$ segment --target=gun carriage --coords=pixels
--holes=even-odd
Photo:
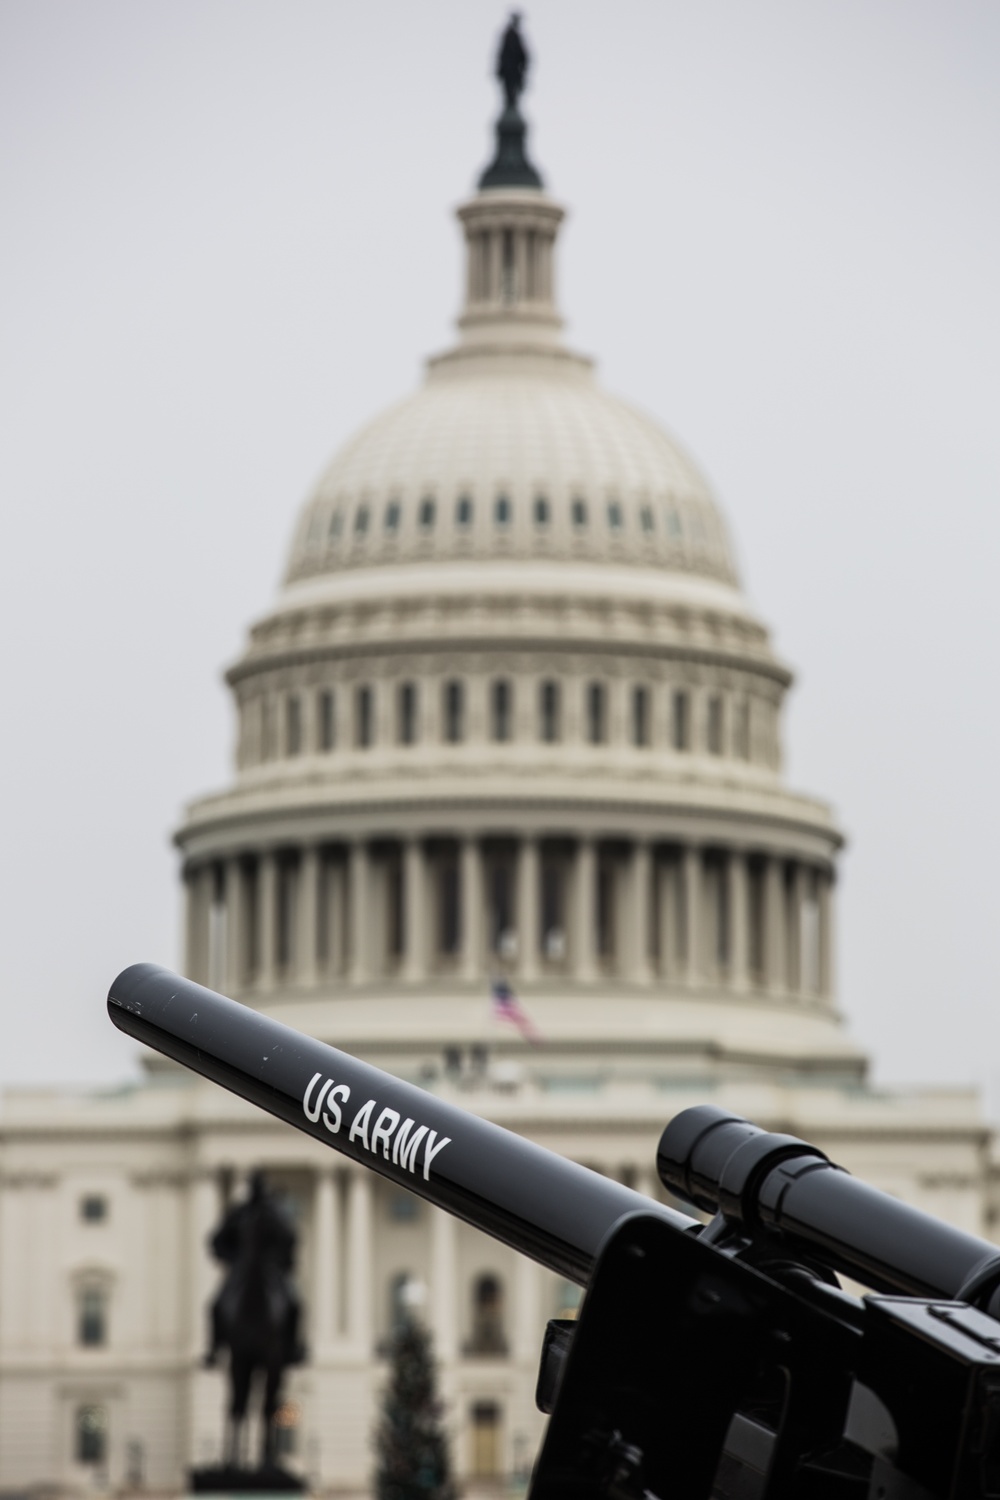
[[[536,1400],[550,1419],[531,1484],[530,1500],[996,1500],[1000,1497],[1000,1251],[853,1178],[801,1139],[769,1133],[709,1105],[685,1110],[666,1126],[656,1154],[659,1176],[670,1193],[710,1216],[708,1224],[650,1199],[358,1060],[157,966],[140,963],[124,971],[110,987],[108,1013],[120,1029],[586,1288],[578,1321],[549,1323],[543,1342]],[[870,1290],[860,1297],[841,1289],[842,1275]]]

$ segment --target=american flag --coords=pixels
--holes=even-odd
[[[536,1044],[541,1041],[541,1037],[506,980],[502,978],[492,978],[491,983],[492,1013],[495,1019],[505,1021],[515,1026],[526,1040]]]

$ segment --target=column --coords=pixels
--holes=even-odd
[[[365,1357],[369,1356],[373,1346],[372,1301],[372,1180],[368,1167],[352,1166],[348,1178],[347,1211],[347,1243],[345,1300],[347,1337],[356,1352]]]
[[[427,957],[427,876],[422,839],[408,838],[403,845],[403,899],[404,907],[403,930],[404,951],[403,960],[403,973],[406,980],[415,981],[425,978]]]
[[[216,1173],[206,1168],[198,1168],[193,1174],[188,1186],[189,1263],[188,1286],[188,1342],[190,1355],[198,1361],[207,1350],[209,1334],[209,1306],[217,1288],[218,1272],[210,1254],[208,1240],[220,1222],[220,1200]]]
[[[538,1356],[539,1333],[544,1324],[541,1314],[541,1278],[539,1265],[524,1255],[517,1254],[514,1261],[513,1314],[510,1342],[513,1355],[517,1362],[531,1366],[537,1364]]]
[[[834,871],[821,871],[818,875],[819,929],[819,995],[821,1000],[832,1001],[834,997],[834,966],[835,912]]]
[[[632,849],[630,876],[630,943],[629,968],[632,979],[641,983],[648,983],[651,978],[650,955],[650,920],[652,896],[651,883],[652,860],[650,843],[640,839],[635,842]]]
[[[242,989],[246,978],[246,955],[245,896],[242,863],[238,857],[227,860],[225,871],[225,900],[226,904],[225,931],[226,939],[225,970],[225,989],[231,997]]]
[[[683,971],[685,982],[690,985],[697,984],[701,975],[702,959],[702,863],[700,850],[694,845],[684,847],[681,875],[684,895],[683,904],[683,944],[684,962]]]
[[[470,836],[462,839],[460,849],[461,913],[461,971],[464,978],[473,979],[481,972],[483,948],[484,898],[481,845],[477,837]]]
[[[594,840],[587,835],[579,839],[575,865],[574,894],[574,927],[573,938],[575,965],[575,976],[578,980],[589,981],[595,977],[595,967],[596,848]]]
[[[764,900],[765,912],[765,965],[766,987],[776,993],[783,991],[785,984],[785,966],[786,954],[783,863],[779,858],[772,856],[767,859],[764,878],[765,882]]]
[[[313,1215],[314,1259],[314,1280],[310,1337],[316,1356],[322,1358],[329,1355],[331,1345],[337,1341],[339,1330],[339,1312],[341,1301],[341,1285],[339,1203],[339,1184],[336,1168],[321,1168],[315,1175]]]
[[[438,1358],[445,1363],[453,1362],[458,1356],[458,1311],[456,1300],[458,1284],[456,1254],[457,1222],[452,1215],[440,1208],[431,1207],[431,1267],[430,1310],[435,1336],[435,1348]]]
[[[276,973],[277,903],[277,860],[274,851],[268,851],[260,855],[258,871],[258,887],[259,959],[258,984],[263,989],[273,988]]]
[[[350,977],[353,983],[363,982],[368,976],[367,927],[368,909],[369,857],[367,844],[361,840],[354,840],[349,847],[349,873],[350,961]]]
[[[521,980],[533,980],[538,974],[539,928],[539,843],[532,834],[521,837],[518,850],[517,885],[517,924],[519,961],[518,972]]]
[[[317,978],[317,933],[320,877],[319,879],[319,851],[316,845],[308,845],[302,849],[299,862],[296,915],[297,927],[295,950],[296,968],[296,977],[299,983],[308,986],[315,985]]]
[[[729,855],[727,866],[729,919],[730,923],[729,946],[729,980],[731,988],[738,992],[747,991],[749,980],[749,890],[747,860],[746,852],[734,849]]]

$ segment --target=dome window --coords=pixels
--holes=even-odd
[[[398,715],[397,728],[399,744],[407,745],[415,744],[417,738],[417,688],[414,682],[406,682],[400,685],[397,703]]]
[[[498,742],[505,742],[511,740],[512,694],[510,681],[503,679],[497,679],[492,683],[491,696],[492,739]]]
[[[650,506],[646,505],[642,507],[640,514],[642,530],[647,534],[651,534],[654,529],[654,517],[653,512]]]
[[[720,756],[723,752],[723,703],[721,697],[714,696],[709,699],[708,706],[707,731],[707,746],[709,753]]]
[[[592,682],[587,686],[586,705],[587,729],[588,739],[591,744],[602,744],[606,737],[606,721],[605,692],[603,684],[596,682]]]
[[[433,498],[427,497],[421,501],[419,513],[419,524],[422,531],[429,531],[433,528],[435,520],[435,502]]]
[[[456,503],[455,522],[460,529],[467,529],[472,525],[473,511],[472,500],[467,496],[462,495]]]
[[[368,685],[358,686],[355,702],[355,732],[356,742],[359,748],[368,748],[374,743],[374,716],[373,689]]]
[[[587,507],[586,501],[581,498],[575,498],[572,503],[572,522],[575,529],[580,530],[585,528],[588,520]]]
[[[500,528],[507,528],[510,524],[512,511],[511,502],[506,495],[501,494],[495,501],[494,512],[495,525]]]
[[[365,534],[368,528],[369,514],[368,507],[362,504],[357,511],[355,516],[354,527],[355,533],[360,536]]]
[[[680,690],[673,692],[672,705],[672,740],[673,748],[678,751],[687,751],[690,747],[690,718],[689,697],[687,691]]]
[[[632,698],[632,734],[633,742],[636,747],[646,747],[650,744],[649,705],[649,694],[647,688],[643,686],[636,686],[633,691]]]
[[[449,743],[460,743],[464,737],[464,696],[462,682],[455,680],[450,680],[444,684],[443,704],[444,714],[444,738]]]
[[[609,529],[613,532],[620,532],[623,528],[623,517],[621,505],[618,501],[609,501],[607,508],[607,517]]]
[[[336,736],[335,701],[333,690],[328,689],[320,692],[318,699],[318,737],[319,749],[324,752],[329,752],[334,748]]]
[[[390,534],[394,534],[399,530],[400,512],[400,507],[398,501],[391,501],[386,508],[384,519],[384,523],[385,531]]]
[[[540,739],[546,743],[555,743],[560,739],[559,688],[557,682],[549,680],[540,684],[539,701],[539,727]]]
[[[286,754],[291,757],[297,756],[302,752],[303,731],[301,698],[295,693],[287,697],[285,701],[285,746]]]
[[[536,496],[534,503],[534,518],[536,527],[540,529],[544,529],[548,527],[550,522],[550,508],[548,499],[543,496]]]

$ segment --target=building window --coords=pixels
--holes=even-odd
[[[101,1347],[107,1343],[107,1297],[104,1287],[93,1285],[86,1285],[80,1289],[78,1304],[78,1344],[87,1347]]]
[[[108,1216],[108,1207],[106,1198],[102,1195],[87,1194],[80,1201],[80,1217],[84,1222],[91,1223],[104,1222]]]
[[[459,887],[459,872],[457,856],[453,853],[443,855],[440,862],[438,884],[439,906],[439,952],[444,956],[453,956],[458,953],[460,944]]]
[[[540,739],[546,743],[555,743],[560,739],[559,688],[556,682],[550,680],[541,683],[539,693],[539,721]]]
[[[610,854],[606,853],[598,859],[596,901],[596,952],[601,959],[608,961],[615,956],[615,900],[616,888],[614,863]]]
[[[674,750],[687,751],[690,747],[690,702],[688,692],[681,690],[673,692],[672,701],[672,742]]]
[[[354,525],[355,533],[359,535],[364,535],[367,531],[368,527],[369,515],[368,507],[362,504],[356,512]]]
[[[650,741],[649,728],[649,693],[647,688],[643,686],[638,686],[633,689],[632,698],[632,737],[634,745],[638,747],[647,747]]]
[[[763,862],[758,859],[751,859],[748,864],[747,892],[748,912],[748,964],[751,981],[758,985],[763,984],[765,977],[765,874]]]
[[[536,527],[543,529],[548,527],[550,520],[550,508],[548,499],[542,496],[537,496],[534,502],[534,519]]]
[[[397,735],[399,743],[409,745],[417,742],[417,686],[411,682],[400,684],[397,701]]]
[[[456,680],[445,682],[443,691],[444,723],[444,739],[450,743],[460,743],[464,737],[464,696],[462,683]]]
[[[467,529],[471,526],[473,517],[473,509],[472,500],[467,496],[461,496],[456,503],[455,522],[460,529]]]
[[[510,682],[504,679],[498,679],[491,684],[491,728],[493,741],[505,742],[511,739],[511,706],[512,694]]]
[[[390,1220],[397,1223],[412,1223],[418,1221],[420,1214],[420,1198],[402,1188],[397,1188],[390,1191],[387,1207]]]
[[[641,524],[643,532],[650,535],[654,529],[654,516],[651,508],[647,505],[642,507],[640,514]]]
[[[286,712],[285,734],[286,744],[286,752],[288,756],[296,756],[301,753],[302,745],[302,722],[301,701],[298,695],[290,695],[286,700],[285,706]]]
[[[97,1405],[82,1405],[76,1409],[75,1424],[75,1458],[78,1463],[103,1465],[107,1458],[107,1413],[104,1407]]]
[[[512,508],[509,498],[505,495],[501,495],[496,498],[494,509],[494,516],[495,524],[501,528],[506,528],[510,525]]]
[[[373,688],[368,685],[361,685],[356,692],[356,742],[359,748],[370,748],[374,741],[374,717]]]
[[[400,518],[400,504],[396,501],[391,501],[386,508],[384,519],[384,526],[387,533],[394,534],[398,531]]]
[[[433,528],[435,519],[435,502],[433,498],[427,497],[421,501],[419,513],[419,523],[421,530],[428,531]]]
[[[320,750],[327,752],[334,748],[336,737],[335,702],[333,690],[322,690],[318,696],[318,713],[319,745]]]
[[[618,501],[609,501],[607,508],[607,516],[609,529],[613,532],[618,532],[622,530],[623,526],[623,515],[621,506]]]
[[[708,917],[711,924],[710,940],[712,945],[711,951],[717,968],[723,970],[728,966],[730,955],[730,911],[728,869],[725,857],[711,854],[706,858],[704,874],[706,888]]]
[[[721,696],[712,696],[708,702],[707,731],[707,747],[710,754],[721,755],[723,751],[723,706]]]
[[[478,1277],[473,1285],[472,1314],[472,1334],[466,1353],[478,1355],[502,1355],[507,1353],[507,1343],[504,1330],[504,1303],[502,1283],[495,1275],[487,1273]]]
[[[501,1425],[500,1410],[496,1403],[491,1401],[476,1401],[472,1408],[472,1450],[470,1466],[472,1477],[479,1479],[496,1479],[502,1472],[501,1437]]]
[[[588,518],[586,502],[581,498],[575,498],[572,502],[571,512],[572,518],[572,523],[575,529],[581,530],[586,527]]]
[[[586,700],[587,718],[587,737],[591,744],[602,744],[606,737],[606,715],[605,692],[603,684],[596,682],[588,683]]]

